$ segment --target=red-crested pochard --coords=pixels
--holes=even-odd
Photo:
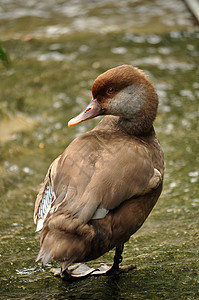
[[[109,274],[120,271],[119,264],[122,260],[123,245],[141,226],[151,211],[162,191],[164,164],[163,154],[153,127],[153,122],[156,116],[158,104],[158,97],[152,84],[144,72],[130,65],[123,65],[109,70],[97,77],[92,88],[93,99],[86,109],[68,123],[69,127],[100,115],[106,115],[93,130],[82,134],[71,143],[59,157],[55,159],[49,168],[36,200],[34,215],[34,220],[37,225],[37,231],[42,230],[40,240],[41,248],[38,255],[37,260],[41,259],[44,264],[48,263],[52,258],[61,262],[61,269],[59,273],[60,277],[81,276],[104,273]],[[111,268],[91,269],[81,271],[81,265],[77,264],[74,268],[70,265],[75,262],[81,263],[96,259],[114,247],[116,248],[113,265]]]

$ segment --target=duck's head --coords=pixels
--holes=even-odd
[[[152,83],[144,73],[144,72],[130,65],[123,65],[109,70],[97,77],[93,85],[92,90],[93,99],[89,105],[77,116],[69,121],[68,125],[69,127],[100,115],[111,115],[118,116],[118,123],[123,129],[132,134],[140,135],[148,132],[151,128],[157,112],[158,98]]]

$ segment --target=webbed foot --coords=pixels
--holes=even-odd
[[[100,264],[102,265],[98,268],[93,268],[89,267],[85,264],[80,263],[70,266],[67,270],[63,271],[62,272],[61,268],[51,268],[50,272],[52,272],[54,276],[59,277],[64,280],[70,280],[70,281],[83,279],[89,276],[108,276],[117,275],[121,273],[126,273],[131,270],[136,268],[136,265],[130,264],[132,265],[125,265],[118,268],[116,269],[113,264],[113,266],[108,266],[105,264]]]
[[[94,271],[95,271],[95,268],[91,268],[87,266],[88,265],[81,263],[80,263],[73,265],[69,266],[66,270],[62,271],[61,268],[51,268],[50,272],[52,272],[54,276],[59,277],[65,280],[70,280],[83,279],[87,277]]]

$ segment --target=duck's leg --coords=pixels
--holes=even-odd
[[[115,251],[114,262],[111,268],[106,273],[106,275],[110,276],[111,275],[117,274],[125,272],[129,272],[128,271],[136,268],[136,265],[132,264],[128,265],[124,265],[120,267],[119,268],[119,264],[122,262],[123,256],[122,258],[122,253],[124,248],[124,244],[120,244],[122,245],[116,247]]]
[[[132,265],[124,265],[120,267],[119,268],[119,264],[122,262],[123,256],[122,258],[122,253],[124,248],[124,244],[120,244],[122,245],[117,246],[115,250],[114,262],[112,266],[110,267],[104,264],[103,264],[97,269],[93,272],[90,274],[96,276],[105,275],[110,276],[116,274],[122,273],[124,272],[128,272],[128,271],[136,268],[136,266],[131,264]]]
[[[123,257],[122,258],[122,253],[124,248],[124,244],[122,244],[118,246],[115,249],[114,262],[110,270],[108,270],[106,274],[109,275],[111,275],[119,272],[120,270],[119,265],[122,261]]]

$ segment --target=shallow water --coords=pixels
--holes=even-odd
[[[199,178],[199,144],[198,139],[199,105],[199,73],[198,66],[199,46],[198,42],[199,32],[182,1],[120,1],[116,3],[112,1],[44,1],[32,0],[27,2],[10,0],[1,2],[0,15],[0,25],[1,41],[8,52],[12,63],[9,69],[0,66],[1,87],[0,94],[0,152],[0,200],[1,204],[0,219],[0,299],[108,299],[199,299],[198,253],[199,249],[198,234]],[[52,276],[48,270],[57,263],[52,262],[45,267],[35,261],[39,247],[39,235],[34,233],[35,229],[32,217],[35,198],[40,184],[51,161],[60,154],[72,139],[81,133],[92,128],[99,120],[92,120],[68,129],[67,121],[78,113],[91,99],[90,89],[96,76],[107,69],[123,63],[132,64],[145,70],[154,82],[160,100],[159,111],[155,124],[157,133],[165,152],[166,168],[164,190],[160,199],[145,224],[125,245],[124,263],[136,263],[137,269],[127,274],[123,274],[116,278],[89,278],[83,281],[72,283],[64,282]],[[94,262],[94,266],[101,262],[112,263],[113,251]]]

